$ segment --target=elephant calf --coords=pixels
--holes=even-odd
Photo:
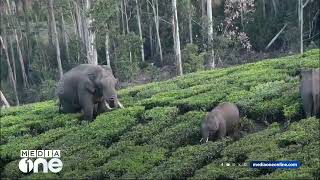
[[[118,107],[123,108],[117,97],[116,84],[117,81],[113,75],[111,69],[106,66],[95,65],[89,64],[81,64],[71,69],[71,70],[64,74],[58,84],[56,93],[57,93],[60,103],[60,111],[67,113],[72,113],[79,112],[83,111],[85,120],[92,120],[94,115],[96,115],[114,107]]]
[[[314,69],[312,70],[302,70],[301,74],[302,82],[301,80],[300,91],[304,110],[307,118],[313,116],[320,117],[320,69]]]
[[[240,118],[239,111],[236,105],[232,104],[233,103],[223,102],[225,103],[221,103],[210,112],[208,114],[206,119],[203,123],[202,121],[201,130],[202,138],[200,141],[201,143],[204,139],[206,143],[207,141],[208,143],[209,138],[218,139],[220,139],[228,135],[239,136]]]

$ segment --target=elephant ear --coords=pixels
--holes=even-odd
[[[96,92],[95,91],[95,87],[94,82],[96,78],[96,75],[92,73],[88,74],[88,76],[89,79],[86,83],[85,81],[85,86],[88,91],[92,93]]]

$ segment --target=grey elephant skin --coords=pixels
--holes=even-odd
[[[238,138],[239,136],[240,118],[239,111],[236,105],[232,104],[233,103],[224,102],[215,107],[212,111],[208,113],[207,118],[202,122],[201,129],[202,139],[199,141],[202,142],[203,140],[207,143],[209,139],[217,140],[215,139],[220,139],[226,136],[232,136]]]
[[[60,105],[60,111],[67,113],[83,112],[83,119],[88,120],[92,120],[94,116],[106,111],[107,110],[116,107],[123,107],[119,101],[117,96],[116,85],[117,81],[113,74],[111,69],[106,66],[95,65],[89,64],[81,64],[71,69],[71,70],[64,74],[58,84],[56,93],[59,99]]]
[[[301,73],[301,81],[300,90],[303,106],[304,111],[307,118],[311,117],[312,116],[316,116],[318,119],[320,116],[320,69],[311,69],[307,70],[302,70]]]

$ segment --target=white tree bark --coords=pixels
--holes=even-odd
[[[300,31],[300,52],[302,55],[304,51],[303,46],[303,28],[304,22],[303,15],[305,6],[309,3],[309,0],[308,0],[304,3],[303,4],[303,0],[298,0],[299,8],[298,15],[299,15]]]
[[[183,75],[182,65],[181,58],[180,42],[179,31],[178,17],[177,13],[177,9],[176,0],[172,0],[172,9],[173,17],[172,21],[173,29],[173,34],[174,44],[175,54],[177,69],[179,75]]]
[[[125,17],[126,29],[128,35],[130,32],[129,26],[129,22],[127,21],[129,21],[127,13],[127,0],[124,0],[124,13]],[[129,50],[129,61],[132,62],[132,53],[130,47]]]
[[[25,68],[23,57],[22,52],[20,47],[20,43],[18,37],[16,29],[14,31],[15,40],[16,40],[17,49],[19,57],[19,61],[20,63],[22,76],[23,82],[24,87],[27,87],[28,86],[28,82]]]
[[[272,0],[272,3],[274,11],[274,16],[277,16],[277,10],[278,12],[277,8],[277,5],[275,1],[276,0]]]
[[[124,4],[123,6],[124,2],[125,1],[121,0],[120,3],[121,18],[122,26],[122,32],[124,36],[126,29],[125,25],[124,12]]]
[[[4,106],[2,107],[6,108],[9,108],[10,106],[10,104],[9,104],[1,90],[0,91],[0,100],[3,104]]]
[[[83,33],[82,16],[81,18],[80,8],[76,2],[77,1],[73,1],[73,4],[74,6],[76,19],[77,29],[79,39],[83,40],[82,39]]]
[[[139,35],[141,43],[140,45],[141,57],[141,61],[143,62],[145,61],[144,52],[144,45],[142,33],[141,22],[140,11],[140,7],[138,1],[139,0],[135,0],[136,4],[137,18],[138,27],[139,31]]]
[[[149,33],[149,37],[150,53],[152,57],[153,55],[153,37],[152,26],[153,22],[152,24],[152,19],[150,15],[149,4],[147,4],[147,9],[148,19]]]
[[[49,0],[49,4],[50,12],[49,16],[51,16],[53,31],[53,36],[55,45],[56,53],[56,57],[58,66],[59,78],[61,79],[63,75],[63,71],[62,66],[60,52],[60,48],[58,36],[56,24],[55,18],[53,10],[54,10],[53,5],[53,0]]]
[[[6,47],[6,43],[7,45],[5,38],[3,41],[2,36],[0,36],[0,44],[1,49],[3,49],[5,53],[6,57],[6,61],[8,65],[8,67],[9,79],[13,88],[13,89],[15,96],[16,105],[19,105],[19,101],[16,85],[16,79],[14,77],[12,69],[10,62],[10,61],[7,48]],[[13,60],[14,62],[14,59]]]
[[[158,6],[158,0],[152,0],[152,8],[154,16],[154,19],[156,30],[157,39],[159,51],[160,57],[160,63],[163,64],[163,58],[162,49],[160,36],[159,27],[159,21]]]
[[[95,31],[93,25],[93,21],[94,21],[90,14],[86,18],[86,25],[87,29],[86,30],[88,42],[87,40],[87,54],[88,62],[89,64],[93,64],[97,65],[98,64],[97,53],[95,42],[95,36],[96,38]],[[91,7],[91,0],[86,0],[86,2],[85,6],[86,12],[90,12],[89,11]]]
[[[11,39],[9,39],[10,53],[12,64],[14,80],[16,81],[17,78],[15,77],[17,77],[16,73],[16,69],[15,54],[13,48],[13,44]]]
[[[61,18],[62,35],[63,42],[65,47],[66,59],[68,63],[70,58],[70,57],[68,42],[68,37],[66,29],[64,17],[64,12],[63,14],[62,8],[60,8]]]
[[[14,32],[13,30],[15,40],[16,42],[18,55],[19,57],[19,62],[20,62],[22,78],[23,82],[23,86],[26,87],[28,86],[28,81],[26,73],[25,68],[24,62],[21,49],[20,46],[19,40],[16,27],[14,27]],[[7,5],[9,12],[9,14],[13,16],[13,15],[10,4],[9,0],[6,0]],[[11,24],[14,24],[12,21]]]
[[[283,31],[286,27],[287,25],[286,23],[282,28],[274,37],[268,44],[265,48],[265,50],[268,50],[269,48],[279,36]]]
[[[110,49],[109,45],[110,47],[109,43],[110,45],[109,38],[109,33],[107,30],[105,38],[105,48],[106,56],[107,66],[111,68],[110,58],[109,47]]]
[[[189,42],[192,43],[193,43],[193,37],[192,22],[192,4],[191,0],[188,0],[188,12],[189,10],[188,14],[189,28]]]
[[[208,25],[208,46],[211,48],[209,48],[211,52],[210,58],[211,62],[210,66],[211,68],[215,68],[215,62],[214,51],[212,45],[213,47],[213,26],[212,22],[213,24],[212,17],[212,4],[211,0],[207,0],[207,9]]]

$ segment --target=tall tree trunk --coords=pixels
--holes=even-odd
[[[83,32],[83,27],[82,29],[83,25],[82,20],[80,9],[80,8],[76,1],[73,1],[75,12],[77,27],[78,34],[79,40],[82,40]]]
[[[93,21],[94,21],[91,16],[92,15],[88,15],[86,18],[86,24],[87,30],[86,28],[87,36],[87,56],[89,64],[93,64],[97,65],[98,64],[97,53],[95,42],[95,38],[96,36],[95,31],[93,25]],[[86,0],[86,5],[85,3],[86,11],[87,12],[89,12],[91,7],[91,0]]]
[[[25,88],[28,87],[28,81],[25,69],[25,66],[20,45],[17,33],[17,28],[19,27],[15,27],[13,31],[15,40],[16,41],[18,56],[19,56],[19,60],[21,68],[22,79],[23,81],[23,85]],[[10,3],[9,0],[6,1],[9,12],[9,14],[13,16],[13,12],[12,14]],[[12,19],[11,21],[11,25],[14,26],[14,20]],[[18,24],[15,25],[18,26]]]
[[[304,51],[303,46],[303,28],[304,22],[303,15],[305,6],[309,3],[309,0],[306,0],[305,4],[303,1],[304,0],[298,0],[299,7],[299,11],[298,15],[299,14],[300,30],[300,52],[302,55]]]
[[[174,44],[175,54],[177,69],[177,71],[179,75],[183,75],[182,65],[181,58],[180,42],[179,31],[178,17],[177,13],[177,9],[176,0],[172,0],[172,11],[173,17],[172,21],[173,29],[173,34]]]
[[[9,108],[10,106],[10,104],[9,104],[1,90],[0,91],[0,100],[3,104],[4,106],[2,107],[6,108]]]
[[[275,1],[276,0],[272,0],[272,3],[274,12],[274,16],[277,16],[277,10],[278,12],[277,8],[277,5]]]
[[[124,0],[120,0],[120,6],[121,16],[122,28],[122,32],[124,36],[126,29],[124,15]]]
[[[131,33],[130,32],[129,25],[129,22],[127,21],[129,21],[127,13],[127,0],[124,0],[124,11],[125,19],[127,34]],[[131,48],[129,48],[129,61],[132,62],[132,55]]]
[[[211,62],[210,66],[211,68],[215,68],[215,62],[213,46],[213,26],[212,22],[213,24],[212,17],[212,4],[211,0],[207,0],[207,9],[208,25],[208,43],[209,49],[211,52],[210,58]]]
[[[48,0],[47,2],[48,18],[48,36],[49,46],[53,47],[54,46],[53,39],[53,30],[54,32],[52,25],[53,25],[52,20],[53,22],[52,17],[53,16],[50,16],[52,9],[50,7],[50,1]]]
[[[82,17],[80,13],[80,8],[76,2],[77,1],[73,1],[73,4],[75,17],[77,36],[77,43],[79,50],[77,53],[77,61],[80,62],[81,54],[80,52],[82,52],[84,48],[83,49],[84,44],[82,36],[83,36],[83,32]]]
[[[68,38],[66,29],[65,24],[64,16],[62,8],[60,8],[61,16],[61,23],[62,37],[65,48],[66,59],[69,64],[70,57],[68,42]]]
[[[32,49],[31,41],[28,39],[32,37],[30,31],[30,25],[28,12],[27,7],[27,1],[23,0],[22,3],[24,15],[25,27],[26,34],[25,38],[26,42],[25,47],[24,49],[26,50],[26,54],[25,58],[26,62],[31,63],[29,62],[31,59],[31,54],[32,50],[31,47]]]
[[[189,42],[192,43],[193,43],[193,39],[192,24],[192,4],[191,0],[188,0],[188,12],[189,10],[188,14],[189,28]]]
[[[62,66],[60,54],[60,49],[58,35],[57,31],[55,18],[53,10],[53,0],[49,0],[49,6],[50,12],[49,16],[51,16],[53,31],[54,40],[55,44],[56,54],[57,63],[58,65],[59,79],[61,79],[63,75],[63,71]]]
[[[2,36],[0,36],[0,41],[1,47],[4,51],[6,56],[6,61],[8,65],[9,81],[10,79],[11,85],[12,85],[15,96],[16,105],[19,105],[19,101],[16,85],[16,79],[14,77],[12,69],[10,62],[10,61],[7,48],[6,49],[7,42],[6,44],[6,39],[2,39]],[[4,34],[6,34],[5,31]]]
[[[22,77],[23,81],[23,85],[25,88],[28,87],[28,81],[25,68],[22,52],[21,50],[19,41],[16,29],[14,30],[14,34],[16,42],[17,48],[19,59],[20,64],[21,68]]]
[[[265,8],[266,5],[265,0],[262,0],[262,6],[263,12],[263,16],[264,20],[266,16],[266,6]]]
[[[9,39],[10,52],[13,69],[13,74],[15,82],[17,78],[15,77],[17,77],[16,72],[16,68],[15,55],[13,47],[13,44],[11,39]]]
[[[201,17],[201,23],[202,29],[206,29],[205,28],[205,24],[206,10],[206,1],[208,0],[201,0],[201,14],[202,12]],[[202,37],[202,41],[204,45],[206,42],[205,37],[207,36],[203,35]],[[202,31],[205,32],[204,30]]]
[[[34,33],[34,37],[36,44],[37,49],[40,51],[39,55],[39,59],[40,61],[43,60],[44,69],[47,70],[47,61],[48,57],[47,59],[46,54],[42,47],[40,47],[39,40],[40,38],[39,31],[37,31]],[[34,20],[34,24],[37,26],[39,24],[38,19],[37,13],[36,15],[35,13]]]
[[[110,57],[109,49],[110,49],[109,34],[108,30],[107,30],[105,38],[105,48],[106,56],[107,66],[111,68]]]
[[[147,3],[147,8],[148,20],[149,34],[149,38],[150,52],[151,58],[153,55],[153,39],[152,24],[153,24],[152,19],[150,15],[149,3],[148,5]]]
[[[141,20],[140,13],[140,9],[139,5],[138,0],[135,0],[136,4],[137,16],[137,20],[139,32],[140,42],[141,40],[140,44],[141,42],[140,46],[141,56],[141,61],[143,62],[145,61],[144,52],[144,44],[142,35]]]
[[[69,14],[70,12],[70,16],[73,24],[74,32],[76,35],[78,33],[77,28],[77,24],[74,13],[73,14],[72,8],[73,10],[72,2],[68,3],[68,5],[70,10]]]
[[[156,30],[157,39],[159,51],[160,57],[160,62],[162,66],[163,63],[163,57],[161,43],[159,28],[159,21],[158,6],[158,0],[152,0],[152,8],[154,16],[154,19]]]

